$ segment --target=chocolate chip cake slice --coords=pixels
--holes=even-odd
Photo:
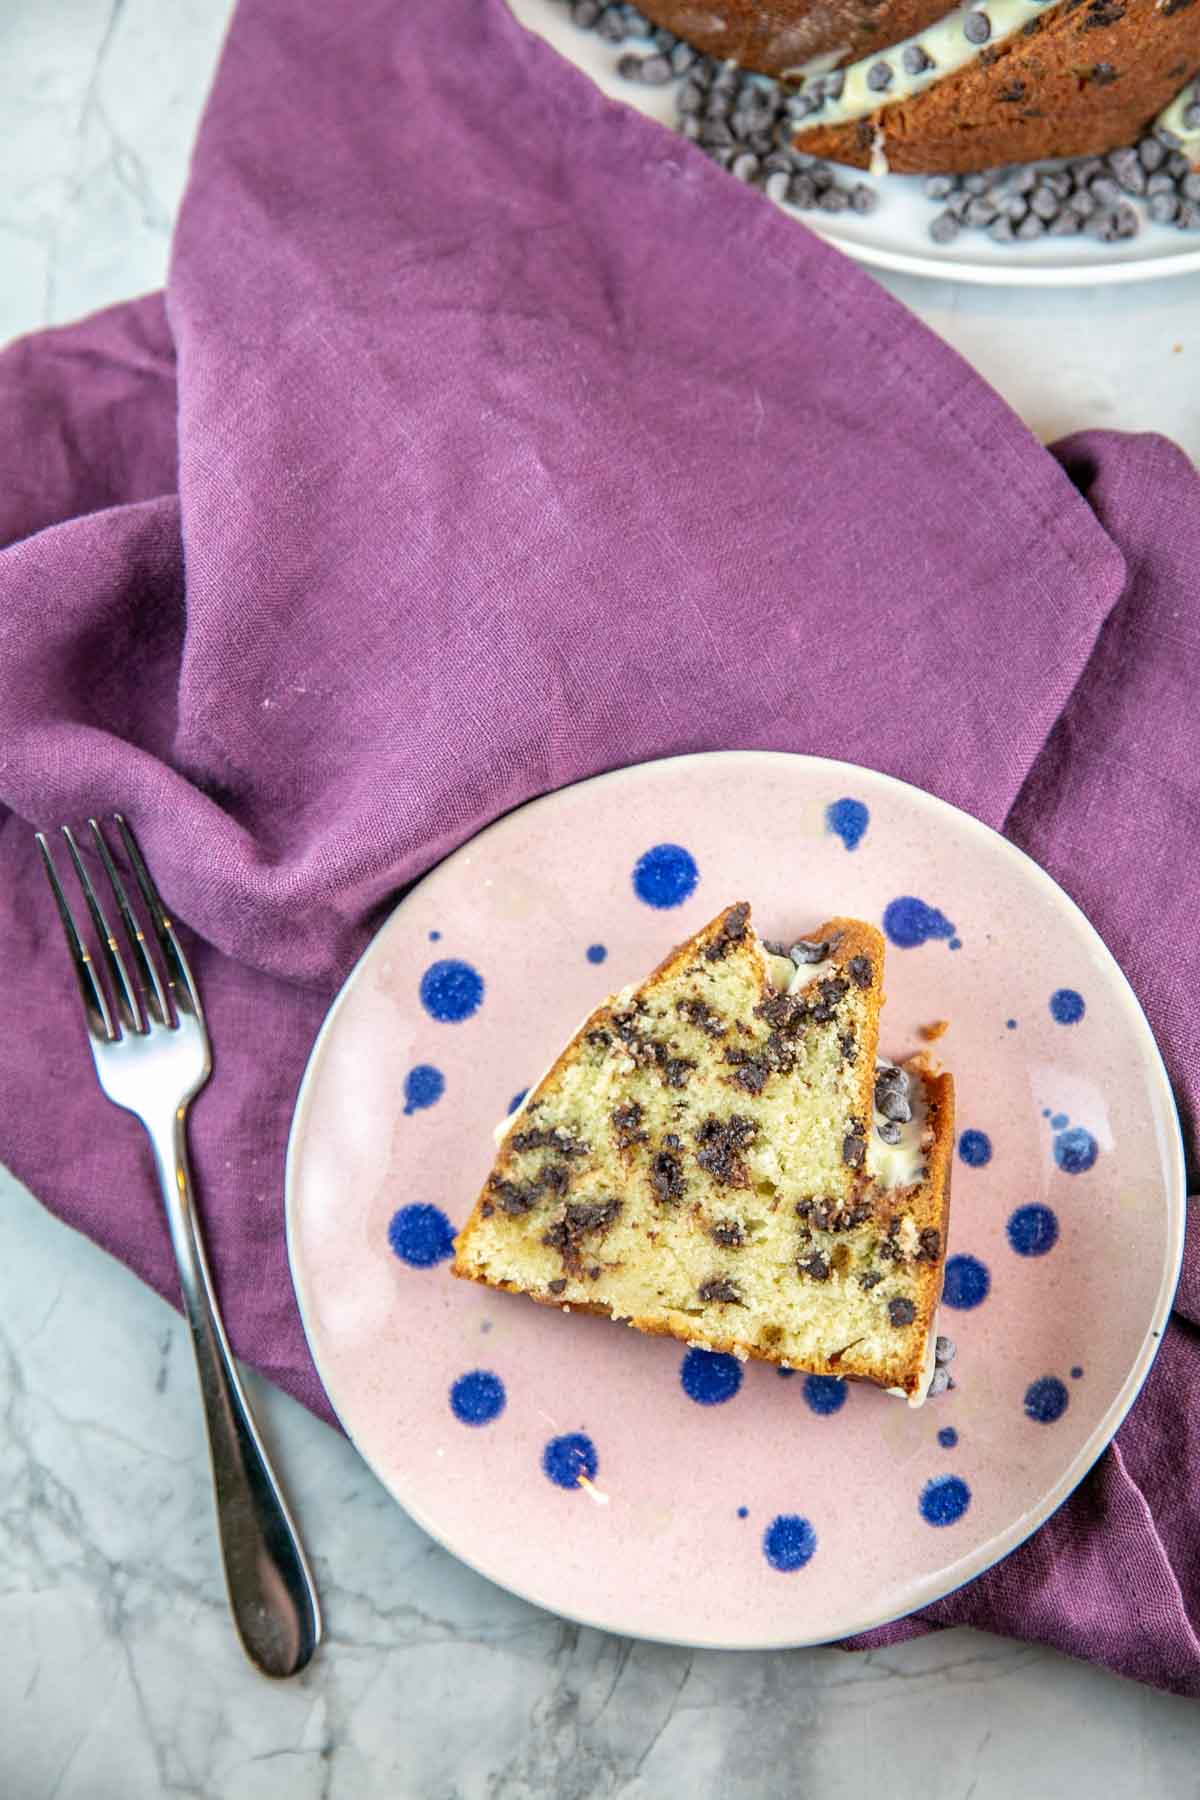
[[[758,940],[746,902],[731,906],[677,950],[644,982],[609,999],[591,1015],[503,1131],[496,1163],[456,1246],[454,1273],[561,1307],[591,1310],[694,1345],[816,1372],[867,1379],[919,1399],[932,1373],[933,1322],[943,1262],[952,1122],[951,1081],[920,1064],[876,1066],[884,945],[873,926],[837,917],[791,947]]]

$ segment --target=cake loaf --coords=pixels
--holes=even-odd
[[[504,1130],[496,1162],[455,1249],[454,1273],[564,1308],[587,1309],[696,1346],[815,1372],[870,1380],[919,1400],[933,1370],[934,1318],[944,1262],[953,1122],[953,1083],[924,1063],[876,1066],[884,945],[874,927],[837,917],[788,949],[759,942],[745,902],[730,907],[671,955],[645,982],[608,1000],[591,1015]]]
[[[933,27],[830,76],[812,78],[800,91],[813,107],[798,123],[793,143],[807,154],[865,168],[898,172],[968,172],[1038,159],[1099,154],[1134,142],[1200,66],[1200,0],[1065,0],[1045,8],[1036,0],[988,0],[948,14]]]

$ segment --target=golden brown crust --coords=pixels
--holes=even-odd
[[[1200,67],[1200,0],[1066,0],[1002,43],[986,48],[975,61],[916,95],[857,121],[802,130],[794,140],[797,150],[867,169],[879,132],[889,170],[899,173],[971,172],[1008,164],[1054,157],[1098,154],[1132,143]]]
[[[742,67],[774,76],[794,74],[819,57],[829,66],[854,61],[923,29],[947,11],[946,0],[847,0],[648,0],[639,8],[656,23],[671,30],[697,48],[721,60],[732,60]]]

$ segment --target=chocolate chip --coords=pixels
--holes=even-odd
[[[523,1216],[532,1210],[538,1202],[542,1189],[540,1180],[527,1183],[520,1183],[493,1175],[489,1182],[490,1189],[502,1211],[509,1217]]]
[[[616,1108],[611,1115],[618,1147],[622,1150],[648,1140],[648,1134],[641,1129],[643,1118],[643,1109],[636,1100],[625,1106]]]
[[[935,65],[934,61],[920,44],[908,44],[903,51],[901,59],[903,70],[910,75],[918,75],[932,69]]]
[[[946,1369],[942,1368],[935,1368],[931,1378],[927,1393],[927,1398],[935,1398],[945,1392],[953,1385]]]
[[[741,1247],[745,1241],[741,1223],[735,1219],[723,1219],[715,1222],[711,1227],[710,1235],[717,1243],[727,1247]]]
[[[662,1064],[662,1072],[665,1083],[669,1088],[680,1089],[686,1085],[688,1076],[696,1067],[695,1061],[686,1058],[670,1057]]]
[[[870,987],[873,977],[873,966],[869,958],[863,954],[852,958],[846,966],[847,972],[852,980],[859,988],[864,989]]]
[[[679,1137],[673,1133],[669,1133],[664,1136],[663,1142],[665,1147],[669,1149],[677,1149],[681,1147],[681,1141]]]
[[[854,1135],[848,1135],[843,1138],[842,1153],[842,1160],[846,1167],[857,1168],[862,1167],[865,1160],[866,1145],[862,1137]]]
[[[590,1154],[591,1146],[583,1140],[573,1138],[559,1127],[549,1129],[533,1128],[515,1134],[511,1141],[511,1146],[517,1153],[540,1148],[550,1148],[567,1157],[582,1157]]]
[[[680,1159],[664,1149],[653,1157],[650,1167],[650,1184],[656,1200],[663,1204],[671,1204],[683,1196],[686,1184]]]
[[[883,1279],[882,1272],[875,1270],[868,1270],[859,1275],[858,1279],[860,1285],[865,1291],[869,1291],[878,1285]]]
[[[704,1282],[698,1290],[698,1298],[705,1303],[741,1304],[742,1300],[739,1288],[733,1281],[725,1277],[717,1277]]]
[[[874,92],[886,91],[892,84],[894,77],[894,73],[890,65],[885,60],[880,60],[871,65],[867,73],[866,82],[868,89]]]
[[[594,1281],[598,1279],[602,1272],[600,1266],[593,1266],[588,1271],[588,1279]]]
[[[854,211],[860,214],[868,214],[874,212],[879,204],[879,194],[875,189],[864,183],[858,183],[850,191],[851,206]]]
[[[734,1068],[733,1080],[749,1093],[756,1095],[761,1093],[769,1078],[771,1071],[767,1063],[742,1050],[730,1049],[725,1052],[724,1062]]]
[[[797,1266],[800,1271],[818,1282],[824,1282],[830,1278],[830,1264],[823,1254],[819,1252],[815,1252],[806,1259],[799,1262]]]
[[[719,934],[707,946],[704,952],[705,959],[710,962],[722,961],[733,946],[743,941],[746,935],[746,927],[750,909],[747,903],[740,903],[728,911],[722,920]]]
[[[826,98],[837,99],[841,97],[844,88],[845,72],[842,68],[827,74],[823,80],[823,93]]]
[[[480,1216],[485,1219],[494,1216],[495,1208],[491,1202],[486,1201],[481,1204],[480,1211]]]
[[[819,964],[827,959],[830,947],[830,940],[797,940],[789,947],[787,954],[797,967]]]
[[[980,11],[972,11],[965,15],[963,23],[963,33],[969,43],[981,45],[987,42],[991,35],[991,22],[987,15]]]
[[[915,1317],[915,1306],[911,1300],[903,1297],[894,1297],[888,1301],[888,1317],[891,1325],[898,1328],[906,1326],[912,1323]]]
[[[898,1121],[885,1120],[883,1124],[877,1127],[877,1135],[885,1144],[896,1145],[901,1141],[902,1127]]]
[[[919,1240],[919,1248],[915,1260],[932,1262],[936,1261],[941,1252],[941,1234],[937,1228],[927,1227],[921,1230]]]
[[[560,1294],[565,1290],[567,1283],[565,1278],[558,1278],[548,1283],[548,1288],[551,1293],[556,1294]]]
[[[927,178],[924,183],[924,191],[927,197],[933,200],[943,200],[947,198],[957,189],[957,177],[950,175],[935,175]]]
[[[954,1359],[956,1352],[956,1344],[949,1336],[937,1335],[935,1343],[935,1361],[939,1364],[947,1364]]]
[[[741,1153],[755,1136],[757,1128],[751,1119],[735,1114],[723,1122],[711,1114],[705,1119],[697,1135],[698,1146],[696,1162],[724,1186],[746,1186],[747,1173]]]
[[[905,1124],[912,1120],[912,1108],[910,1100],[910,1079],[906,1071],[896,1065],[886,1065],[877,1071],[875,1082],[874,1101],[875,1108],[885,1119]]]

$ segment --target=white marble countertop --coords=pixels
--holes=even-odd
[[[314,1556],[327,1614],[328,1642],[309,1672],[285,1689],[264,1684],[243,1663],[226,1616],[189,1352],[178,1317],[103,1254],[60,1226],[0,1170],[0,1795],[12,1800],[141,1800],[170,1794],[230,1800],[515,1800],[527,1796],[757,1800],[780,1793],[852,1800],[873,1791],[936,1800],[1053,1800],[1200,1796],[1200,1710],[1053,1654],[959,1630],[868,1657],[830,1650],[726,1656],[631,1643],[561,1622],[503,1593],[438,1550],[384,1495],[344,1441],[275,1391],[252,1385]],[[159,285],[193,131],[229,9],[223,0],[10,0],[0,11],[0,117],[4,122],[0,219],[0,341]],[[981,370],[1043,439],[1089,424],[1165,431],[1200,460],[1200,415],[1192,366],[1200,356],[1200,276],[1130,288],[1038,293],[889,278],[887,285]]]

